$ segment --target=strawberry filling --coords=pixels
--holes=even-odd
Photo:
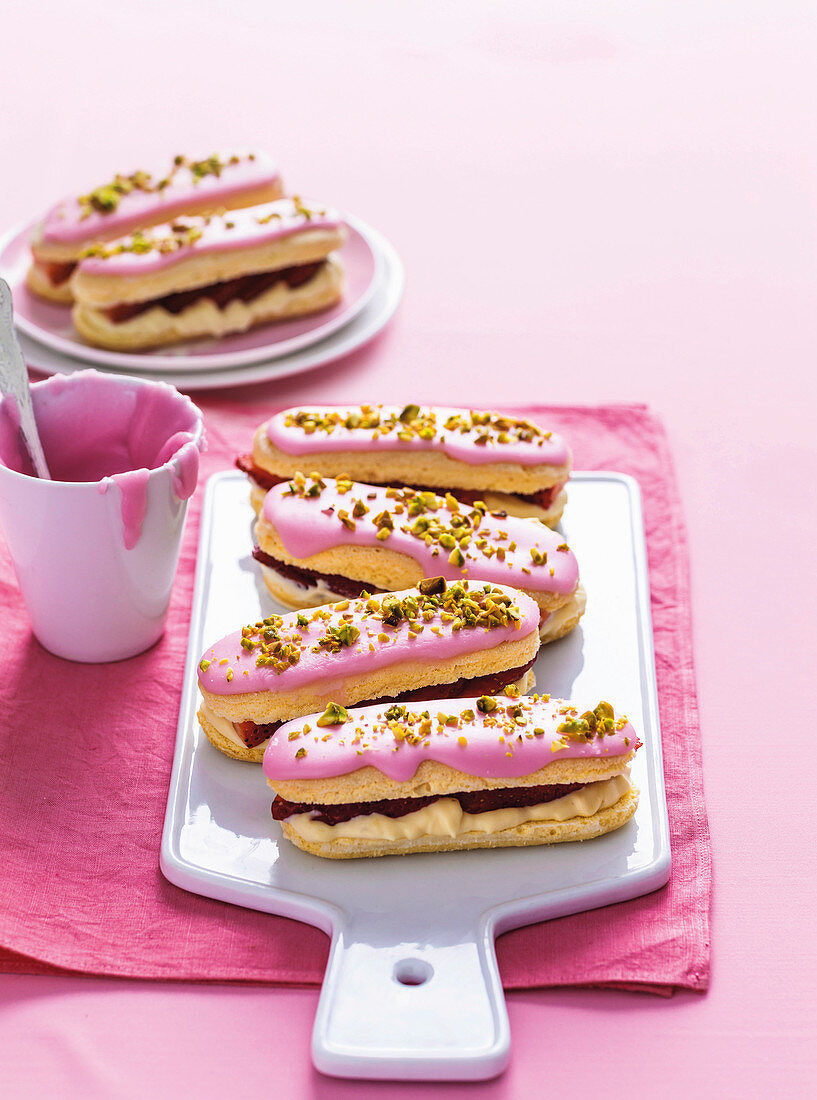
[[[59,286],[66,282],[72,274],[76,266],[76,262],[67,262],[63,263],[53,262],[39,263],[39,266],[43,268],[48,279],[53,286]]]
[[[371,595],[383,591],[369,584],[350,579],[341,575],[325,574],[278,561],[256,546],[253,550],[253,557],[262,564],[272,569],[284,578],[291,580],[305,589],[314,588],[318,581],[323,581],[331,591],[341,597],[357,598],[364,590]]]
[[[277,795],[272,804],[272,817],[277,820],[283,820],[294,815],[308,813],[312,819],[332,826],[360,816],[376,813],[392,818],[399,818],[428,806],[442,797],[456,799],[465,813],[476,814],[499,809],[537,805],[553,801],[581,788],[583,783],[569,784],[555,784],[462,792],[450,794],[343,804],[326,804],[291,802]]]
[[[235,300],[250,302],[277,284],[282,282],[291,288],[303,285],[312,279],[323,265],[322,261],[315,263],[291,267],[263,273],[244,276],[145,301],[121,303],[108,308],[103,311],[112,323],[121,323],[157,306],[172,314],[178,314],[202,298],[210,299],[220,310]]]

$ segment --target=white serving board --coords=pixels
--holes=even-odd
[[[664,789],[646,557],[639,489],[634,479],[615,473],[575,473],[570,480],[568,504],[561,527],[577,557],[589,604],[581,626],[563,640],[544,647],[535,667],[538,690],[593,705],[602,697],[627,714],[644,743],[633,764],[632,776],[642,795],[634,818],[619,831],[582,843],[343,861],[322,860],[287,844],[270,812],[272,795],[260,767],[232,760],[211,746],[197,724],[197,662],[209,644],[243,624],[280,609],[269,596],[252,555],[252,517],[245,475],[230,471],[211,478],[206,489],[183,695],[161,853],[162,873],[179,887],[224,901],[305,921],[331,934],[332,947],[313,1032],[312,1057],[318,1069],[336,1076],[393,1079],[475,1080],[493,1077],[506,1067],[510,1050],[509,1026],[494,951],[494,936],[511,928],[639,896],[666,884],[670,870],[668,823]]]

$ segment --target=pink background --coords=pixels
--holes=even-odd
[[[364,217],[393,240],[407,266],[407,296],[391,328],[368,348],[323,371],[241,394],[285,401],[364,399],[564,403],[647,400],[669,429],[690,537],[694,626],[715,879],[711,992],[664,999],[606,991],[510,993],[513,1063],[503,1079],[468,1091],[498,1097],[602,1089],[609,1097],[660,1089],[662,1094],[802,1095],[815,1074],[812,720],[815,655],[815,320],[815,14],[805,5],[711,0],[705,5],[647,3],[513,2],[286,4],[238,0],[226,9],[189,0],[144,0],[139,6],[87,0],[68,6],[31,0],[4,21],[0,58],[4,76],[2,218],[10,227],[48,205],[57,194],[97,182],[113,168],[172,152],[258,144],[278,153],[288,185]],[[432,1088],[335,1083],[311,1070],[307,1046],[317,991],[0,976],[0,1060],[7,1095],[123,1096],[228,1094],[310,1096],[429,1096]],[[752,722],[771,700],[785,700],[788,721],[782,767],[767,766],[776,731]],[[760,558],[751,539],[757,523],[777,533],[775,561]]]

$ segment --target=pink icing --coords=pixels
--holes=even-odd
[[[298,233],[317,230],[337,229],[342,223],[341,215],[335,211],[316,206],[308,206],[314,213],[309,217],[297,210],[293,199],[285,198],[266,204],[204,218],[200,217],[184,218],[184,224],[199,227],[203,234],[193,243],[165,253],[156,250],[138,253],[124,252],[109,256],[90,256],[80,261],[79,271],[92,275],[119,276],[142,275],[162,270],[187,259],[192,255],[232,251],[273,242]],[[164,238],[171,235],[170,225],[161,225],[144,231],[144,237]],[[270,213],[279,213],[281,217],[262,222]]]
[[[124,544],[126,549],[132,550],[139,541],[147,508],[147,493],[149,470],[144,469],[115,475],[111,479],[121,492],[121,509],[124,532]]]
[[[172,461],[171,478],[174,491],[180,500],[187,500],[192,496],[198,480],[200,447],[196,442],[189,438],[189,434],[181,432],[175,435],[170,442],[174,448],[168,452]]]
[[[251,162],[245,153],[236,165],[226,164],[219,177],[208,175],[195,182],[189,170],[183,167],[175,174],[171,183],[160,193],[135,190],[121,198],[116,210],[106,214],[94,211],[86,218],[82,217],[83,210],[75,197],[64,199],[46,214],[43,229],[43,240],[47,242],[73,244],[90,240],[109,239],[127,234],[139,226],[160,216],[172,219],[184,213],[191,203],[207,199],[216,207],[230,203],[244,192],[279,183],[281,174],[268,154],[257,153]],[[155,180],[161,179],[168,168],[152,173]]]
[[[352,600],[347,611],[337,611],[334,604],[319,610],[329,617],[312,621],[308,627],[297,627],[296,616],[311,611],[283,615],[282,638],[300,633],[302,637],[300,661],[279,673],[273,666],[256,666],[256,654],[242,648],[240,630],[223,638],[205,652],[203,660],[211,662],[207,669],[199,668],[199,684],[215,695],[233,695],[247,692],[293,690],[319,682],[324,691],[337,691],[344,680],[407,661],[419,661],[433,665],[435,661],[494,648],[507,640],[517,640],[537,630],[539,621],[538,607],[531,598],[510,588],[500,586],[522,613],[520,621],[503,627],[452,630],[450,625],[436,617],[425,625],[423,632],[410,639],[408,624],[404,621],[397,626],[386,625],[373,617],[363,618],[365,599]],[[350,611],[353,615],[352,622],[360,628],[360,636],[355,643],[336,652],[312,652],[312,647],[330,625],[339,625]],[[398,598],[417,593],[416,588],[397,593]],[[380,633],[389,639],[384,642],[378,639]],[[232,670],[232,680],[227,679],[228,670]],[[482,587],[471,584],[472,591]]]
[[[395,431],[373,437],[375,429],[334,426],[330,433],[321,429],[309,435],[296,425],[286,426],[287,415],[310,410],[321,415],[336,412],[344,416],[360,410],[345,406],[321,406],[308,409],[297,407],[284,410],[271,418],[267,425],[267,433],[271,442],[285,453],[297,456],[319,453],[354,452],[374,450],[417,452],[440,452],[452,459],[472,465],[495,463],[512,463],[526,466],[543,464],[561,466],[570,463],[571,453],[565,440],[554,432],[547,438],[541,436],[529,442],[516,440],[503,444],[492,441],[485,445],[475,443],[484,429],[475,428],[465,432],[445,430],[444,423],[451,415],[468,416],[469,409],[439,406],[427,406],[420,408],[423,414],[435,413],[438,431],[433,439],[425,440],[416,436],[409,440],[400,440]],[[372,405],[382,416],[399,415],[402,407],[391,405]]]
[[[124,545],[131,550],[138,542],[145,514],[150,471],[170,464],[174,488],[181,500],[190,496],[195,488],[202,439],[199,412],[190,400],[168,384],[107,375],[89,369],[70,376],[58,375],[31,388],[35,416],[52,480],[73,483],[97,482],[102,494],[113,484],[120,490]],[[5,398],[0,405],[0,459],[8,468],[29,476],[32,472],[29,461],[20,444],[17,411]]]
[[[273,782],[294,779],[325,779],[353,772],[370,765],[397,783],[410,780],[423,760],[445,764],[468,775],[489,778],[516,778],[533,773],[555,761],[568,758],[624,756],[637,747],[638,737],[630,724],[589,742],[567,740],[556,731],[571,713],[581,713],[583,706],[556,699],[531,697],[515,700],[497,696],[498,711],[487,716],[478,711],[475,698],[404,704],[407,711],[419,715],[427,710],[432,720],[432,732],[415,743],[396,739],[384,719],[388,704],[376,704],[349,711],[350,720],[338,726],[317,727],[317,715],[296,719],[283,725],[269,743],[263,759],[264,772]],[[506,732],[506,726],[485,725],[486,717],[495,719],[501,708],[521,706],[526,726],[515,726],[512,733]],[[458,726],[440,726],[436,715],[459,716],[466,710],[474,711],[474,719],[461,719]],[[533,735],[533,728],[544,728],[544,736]],[[560,713],[561,708],[570,708],[570,714]],[[305,725],[312,727],[307,734],[302,734]],[[306,755],[295,756],[303,748]],[[459,744],[463,736],[468,744]],[[289,738],[299,731],[302,736]]]
[[[573,551],[556,549],[565,542],[563,536],[534,519],[486,514],[476,534],[487,539],[490,545],[505,548],[505,560],[485,556],[476,544],[476,535],[464,552],[465,565],[461,568],[448,562],[448,551],[432,552],[437,549],[407,531],[414,519],[393,511],[400,499],[387,496],[387,488],[357,483],[345,494],[338,493],[336,480],[327,478],[319,497],[306,497],[289,493],[289,483],[278,483],[267,493],[263,507],[263,517],[275,527],[286,550],[295,557],[303,559],[337,546],[358,546],[381,547],[406,554],[420,565],[425,576],[441,575],[450,580],[469,579],[511,584],[525,589],[567,595],[574,591],[578,582],[578,566]],[[351,515],[353,502],[361,498],[370,510],[364,517],[355,521],[355,531],[348,529],[337,516],[338,510],[343,509]],[[394,530],[385,542],[378,541],[374,517],[386,509],[393,516]],[[545,565],[535,565],[531,556],[532,547],[548,556]],[[441,507],[435,515],[449,521],[452,514],[446,510],[444,498],[438,497]],[[501,531],[508,536],[502,540],[496,538]],[[461,510],[467,514],[469,507],[461,504]],[[514,541],[516,550],[507,549]],[[522,573],[523,566],[531,572]]]

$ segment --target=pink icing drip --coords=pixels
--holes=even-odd
[[[341,681],[407,661],[420,661],[432,665],[438,660],[494,648],[504,641],[522,639],[538,629],[539,615],[536,603],[524,594],[500,585],[511,597],[522,615],[520,623],[504,627],[452,630],[449,624],[435,619],[427,623],[423,632],[411,640],[407,623],[389,627],[372,617],[361,620],[365,600],[352,601],[349,610],[354,612],[353,624],[360,627],[361,633],[356,643],[337,652],[312,652],[311,647],[329,625],[341,623],[343,611],[333,611],[334,605],[325,608],[331,618],[314,622],[307,627],[297,627],[295,612],[283,616],[282,634],[297,633],[304,637],[300,662],[279,673],[271,666],[256,667],[256,655],[240,647],[241,631],[232,633],[209,648],[203,657],[211,663],[207,670],[198,672],[200,685],[213,694],[228,695],[267,690],[293,690],[318,683],[328,692],[339,690]],[[415,588],[397,593],[401,597],[418,592]],[[377,639],[380,632],[389,637],[385,644]],[[233,670],[232,680],[227,682],[227,669]],[[434,626],[441,628],[441,634],[431,633]],[[374,652],[369,651],[369,643],[374,645]]]
[[[179,170],[170,185],[160,192],[134,191],[122,197],[116,210],[106,215],[95,211],[86,218],[82,218],[82,209],[75,196],[60,202],[46,214],[42,238],[48,242],[69,244],[124,235],[160,214],[171,219],[180,215],[190,204],[205,198],[216,206],[222,205],[244,192],[277,183],[281,179],[278,170],[269,155],[258,153],[253,161],[245,158],[234,165],[225,165],[220,176],[205,176],[195,184],[188,169]],[[163,178],[166,168],[153,173],[153,179]]]
[[[538,441],[480,445],[475,442],[482,430],[476,429],[466,432],[439,430],[450,415],[468,416],[468,409],[441,406],[423,407],[424,414],[431,408],[436,413],[438,429],[436,436],[428,441],[415,436],[410,440],[400,440],[394,430],[373,440],[374,429],[336,427],[328,434],[322,430],[309,435],[297,426],[286,427],[286,416],[304,410],[318,413],[337,412],[344,416],[357,410],[347,406],[321,406],[308,410],[298,407],[284,410],[271,418],[267,425],[267,433],[271,442],[285,453],[297,456],[319,453],[354,452],[374,450],[416,452],[438,452],[471,465],[494,463],[512,463],[526,466],[543,464],[560,466],[570,462],[571,454],[564,438],[554,433],[540,445]],[[374,405],[384,416],[400,414],[401,406]]]
[[[433,557],[434,546],[426,546],[423,540],[401,530],[400,526],[410,526],[414,519],[394,513],[395,499],[388,498],[386,488],[357,483],[345,494],[338,493],[335,479],[325,479],[326,487],[318,497],[310,498],[289,494],[288,483],[278,483],[267,493],[262,514],[276,529],[286,550],[295,557],[302,559],[337,546],[362,546],[381,547],[406,554],[420,565],[425,576],[441,575],[450,580],[461,580],[466,569],[468,579],[511,584],[525,589],[567,595],[574,591],[578,582],[578,565],[572,552],[555,549],[564,542],[562,535],[547,528],[537,520],[509,516],[500,519],[487,513],[470,545],[464,550],[465,566],[461,568],[449,563],[446,550]],[[351,513],[354,499],[362,498],[371,511],[356,522],[356,530],[350,531],[337,517],[338,508]],[[394,532],[385,542],[378,542],[373,517],[385,509],[393,514]],[[491,545],[506,548],[505,561],[485,557],[475,544],[478,536],[486,537]],[[547,564],[534,566],[530,552],[531,548],[547,553]],[[452,514],[443,507],[436,513],[427,513],[449,520]],[[502,530],[508,537],[500,542],[493,537]],[[511,542],[517,542],[516,551],[507,550]],[[523,565],[531,570],[529,574],[521,571]],[[468,506],[460,506],[463,512],[469,512]]]
[[[435,761],[472,776],[488,778],[516,778],[530,774],[560,759],[623,756],[636,748],[637,735],[629,723],[610,734],[585,742],[566,741],[561,748],[557,728],[566,718],[558,713],[559,707],[576,706],[559,699],[535,702],[531,699],[511,700],[498,696],[499,708],[519,702],[531,708],[526,725],[512,738],[501,730],[484,724],[486,716],[477,711],[475,698],[408,704],[405,709],[416,714],[428,711],[433,721],[431,734],[419,743],[396,741],[390,729],[375,731],[374,726],[383,724],[386,705],[377,704],[349,711],[351,721],[332,727],[316,727],[317,714],[285,723],[268,744],[263,761],[264,772],[271,780],[324,779],[353,772],[370,765],[394,781],[404,782],[412,778],[423,760]],[[437,714],[458,715],[467,708],[476,712],[473,721],[461,720],[461,728],[437,726]],[[289,733],[302,730],[306,724],[312,727],[309,734],[289,741]],[[534,727],[544,728],[544,736],[527,737]],[[296,751],[306,748],[306,755],[297,759]],[[458,739],[464,736],[468,744],[461,745]]]
[[[114,475],[111,480],[121,491],[121,510],[124,534],[124,545],[127,550],[131,550],[138,544],[147,508],[147,491],[149,476],[149,471],[145,469]]]
[[[197,484],[199,467],[199,449],[195,442],[188,437],[187,443],[180,441],[178,451],[171,451],[173,458],[171,474],[174,491],[181,501],[191,498]],[[187,433],[179,433],[183,436]]]
[[[92,256],[81,260],[79,267],[82,272],[94,275],[117,276],[142,275],[162,270],[194,255],[217,252],[227,252],[273,242],[298,233],[318,230],[335,229],[342,224],[341,215],[336,211],[329,210],[313,214],[311,218],[297,212],[292,199],[281,199],[271,203],[213,216],[209,219],[194,217],[185,219],[183,223],[198,226],[202,229],[202,236],[192,244],[167,253],[157,251],[138,253],[125,252],[106,257]],[[162,225],[145,231],[146,237],[171,235],[170,226]],[[279,212],[283,216],[263,224],[257,220],[266,216],[271,212]]]

